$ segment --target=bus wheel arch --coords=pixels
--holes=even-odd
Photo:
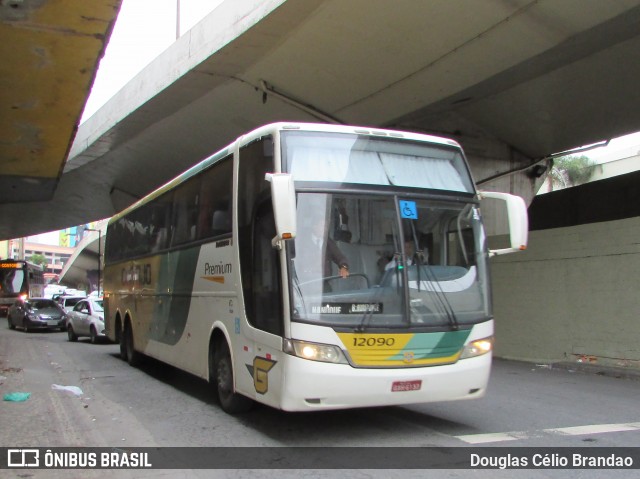
[[[215,329],[211,337],[209,348],[209,380],[213,385],[217,394],[219,402],[223,410],[230,414],[234,414],[248,411],[253,405],[253,400],[234,391],[234,367],[227,338],[223,332],[219,329]]]

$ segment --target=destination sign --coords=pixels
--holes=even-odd
[[[314,314],[381,314],[383,311],[383,303],[323,303],[321,304],[312,306],[310,311]]]

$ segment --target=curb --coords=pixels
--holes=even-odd
[[[565,370],[571,372],[578,372],[622,379],[629,379],[640,380],[640,369],[628,368],[601,365],[589,363],[567,362],[556,362],[544,366],[553,369]]]

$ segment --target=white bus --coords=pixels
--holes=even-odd
[[[120,344],[121,356],[133,365],[145,354],[214,383],[223,410],[232,413],[248,409],[254,400],[287,411],[335,409],[480,398],[485,393],[490,371],[494,325],[492,316],[487,247],[479,207],[479,197],[460,146],[452,140],[406,132],[333,125],[280,123],[264,126],[240,138],[110,220],[107,232],[105,259],[105,319],[108,338]],[[499,254],[525,248],[528,220],[523,199],[505,194],[490,194],[507,202],[512,245]]]

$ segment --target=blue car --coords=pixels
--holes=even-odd
[[[65,312],[56,302],[51,299],[45,298],[30,298],[25,300],[19,299],[8,309],[8,325],[10,329],[21,328],[26,332],[38,329],[58,329],[62,331],[66,330],[66,323],[67,317]]]

